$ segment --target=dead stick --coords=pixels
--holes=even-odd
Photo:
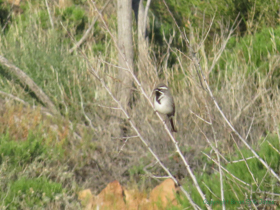
[[[55,106],[49,98],[43,91],[27,74],[10,62],[4,57],[0,55],[0,63],[8,68],[10,73],[11,73],[17,77],[23,85],[27,85],[30,89],[43,104],[54,114],[58,113],[58,112]]]

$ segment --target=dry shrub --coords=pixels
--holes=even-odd
[[[67,49],[71,49],[69,43],[51,42],[53,35],[42,30],[38,25],[34,25],[34,37],[39,31],[40,37],[31,47],[39,45],[43,49],[42,56],[50,51],[52,58],[61,56],[64,62],[56,61],[55,66],[49,59],[36,60],[38,64],[50,78],[48,83],[44,83],[35,68],[30,68],[46,93],[55,101],[63,116],[63,120],[44,121],[38,109],[10,108],[0,119],[3,124],[2,131],[9,128],[9,132],[17,139],[24,139],[29,130],[41,129],[46,133],[50,133],[51,139],[63,143],[66,137],[65,148],[65,161],[75,173],[75,178],[81,186],[92,189],[94,193],[99,192],[109,181],[118,180],[122,183],[134,182],[143,183],[144,188],[154,185],[154,180],[159,181],[154,175],[166,175],[162,168],[158,165],[149,152],[136,135],[126,119],[120,119],[119,108],[97,79],[88,73],[91,68],[83,56],[85,56],[99,74],[111,92],[116,95],[115,88],[121,81],[117,79],[118,72],[117,63],[117,50],[112,40],[116,35],[115,30],[111,31],[113,37],[108,36],[105,40],[104,53],[96,54],[92,48],[91,39],[87,42],[73,55],[67,55]],[[209,148],[209,142],[216,147],[223,156],[235,152],[233,145],[238,139],[221,116],[208,93],[201,86],[195,65],[189,54],[185,54],[176,49],[168,48],[168,52],[159,59],[147,54],[149,61],[145,69],[137,68],[137,76],[146,94],[153,98],[152,92],[156,84],[161,81],[169,85],[172,91],[176,105],[176,125],[179,131],[174,135],[185,158],[188,162],[192,170],[198,173],[213,172],[213,167],[204,162],[200,152]],[[257,145],[259,140],[268,133],[277,133],[280,120],[278,103],[280,99],[278,87],[274,86],[271,81],[271,73],[264,76],[256,71],[248,75],[248,64],[244,62],[236,55],[235,60],[229,60],[226,69],[214,69],[211,65],[218,65],[216,58],[220,53],[220,49],[224,50],[225,34],[229,33],[229,29],[221,28],[221,33],[214,35],[213,48],[211,52],[206,52],[201,32],[199,28],[192,31],[191,41],[203,72],[216,100],[226,116],[240,134],[244,138],[252,145]],[[173,144],[166,133],[161,122],[156,115],[137,85],[133,86],[133,103],[128,111],[130,118],[150,147],[173,175],[180,179],[188,176],[185,166],[179,158]],[[24,59],[31,57],[32,48],[29,52],[26,46],[30,46],[24,37],[21,37]],[[174,54],[178,62],[171,67],[167,65],[170,53]],[[271,59],[268,72],[273,72],[277,67],[277,59]],[[8,84],[9,89],[19,86]],[[124,135],[119,134],[121,124]],[[151,45],[149,51],[155,54]],[[23,59],[21,66],[26,66]],[[54,123],[55,132],[51,129]],[[102,28],[103,34],[108,32]],[[5,49],[6,43],[0,47]],[[242,147],[243,143],[237,142]],[[136,63],[136,67],[142,66]],[[29,61],[33,65],[33,60]]]

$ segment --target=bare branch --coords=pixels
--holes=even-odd
[[[176,149],[176,151],[179,155],[183,162],[188,172],[191,177],[194,184],[200,195],[203,200],[207,199],[206,198],[199,185],[194,174],[191,169],[190,166],[183,155],[183,154],[180,149],[178,143],[173,136],[167,125],[158,112],[155,112],[156,114],[163,124],[165,129],[173,143]],[[132,71],[130,66],[122,53],[120,53],[120,54],[125,62],[128,69],[134,81],[140,90],[140,93],[146,98],[149,103],[152,108],[153,104],[151,100],[147,94],[144,90],[140,82]],[[108,27],[101,13],[97,11],[101,20],[103,23],[105,28],[110,35],[118,51],[121,52],[118,46],[117,42],[115,38]],[[180,188],[184,193],[194,208],[198,208],[197,207],[191,199],[190,195],[184,190],[182,186],[180,186]],[[205,204],[208,210],[212,208],[208,205],[210,204]],[[147,144],[142,141],[145,145],[145,146],[149,146]],[[134,130],[134,126],[132,123],[131,125]],[[151,153],[150,148],[148,148]],[[129,119],[127,115],[126,118],[128,118]],[[164,167],[163,164],[162,167]],[[174,182],[177,183],[177,182],[178,181]]]
[[[218,141],[216,137],[216,132],[214,128],[210,112],[210,110],[207,104],[206,103],[206,107],[209,118],[211,125],[211,127],[214,138],[216,148],[214,149],[214,146],[213,148],[215,152],[217,157],[218,162],[219,174],[220,182],[220,186],[221,200],[224,201],[224,192],[223,187],[224,189],[223,182],[223,175],[221,167],[221,163],[220,156],[222,156],[224,160],[225,159],[220,153],[219,151],[218,153]],[[227,209],[225,208],[225,204],[223,201],[222,204],[222,208],[223,210]]]
[[[255,158],[254,156],[252,157],[250,157],[243,159],[232,161],[229,163],[237,163],[242,162],[246,160],[249,160]]]
[[[243,113],[247,111],[255,102],[259,97],[265,94],[271,90],[267,90],[264,92],[260,92],[256,95],[255,96],[252,100],[250,100],[248,104],[245,106],[241,108],[241,109],[235,117],[234,116],[233,123],[237,122],[237,121],[241,115]]]
[[[0,63],[8,68],[10,73],[14,74],[19,79],[22,84],[27,86],[29,87],[31,91],[33,91],[36,96],[53,114],[55,114],[59,113],[56,108],[55,106],[49,98],[37,84],[24,72],[13,64],[8,61],[7,59],[0,55]]]
[[[171,173],[164,165],[160,160],[156,154],[154,152],[149,146],[147,142],[141,134],[131,119],[129,115],[124,108],[119,100],[115,97],[107,86],[102,78],[100,78],[98,74],[94,69],[91,64],[88,60],[86,56],[84,55],[86,57],[84,57],[88,63],[90,67],[90,73],[101,83],[104,88],[115,102],[116,102],[118,106],[121,110],[130,124],[132,128],[136,133],[139,138],[149,151],[159,164],[173,181],[176,185],[180,186],[180,188],[189,200],[192,206],[197,210],[196,205],[192,200],[189,194],[185,191],[183,187],[179,185],[179,183],[176,179]]]
[[[222,166],[221,167],[222,169],[232,177],[243,184],[249,187],[251,186],[251,185],[245,182],[237,177],[231,173],[225,168]],[[202,152],[207,158],[211,160],[217,165],[219,165],[219,163],[215,160],[212,158],[207,154],[203,152]]]
[[[28,103],[21,99],[11,94],[3,92],[4,91],[0,91],[0,95],[1,94],[14,100],[20,102],[24,104],[28,104]]]
[[[256,186],[258,186],[258,184],[254,176],[254,175],[251,170],[247,162],[247,161],[244,156],[237,143],[234,138],[232,134],[231,133],[232,139],[233,139],[238,150],[243,159],[248,170]]]
[[[195,64],[196,68],[198,68],[200,73],[201,73],[203,80],[206,86],[206,89],[211,98],[222,117],[231,129],[238,137],[243,143],[253,154],[270,172],[278,181],[280,181],[280,177],[276,174],[274,170],[268,166],[268,165],[252,148],[247,142],[239,133],[233,126],[227,118],[216,100],[210,87],[202,70],[201,67],[200,63],[194,53],[193,57],[193,61]],[[227,38],[225,39],[219,52],[217,56],[215,56],[214,60],[210,69],[210,73],[214,67],[216,63],[220,57],[225,48],[226,45],[234,30],[234,28],[232,27],[229,33]],[[235,22],[233,25],[234,26],[237,21],[237,18]]]
[[[213,124],[212,123],[207,121],[208,120],[206,120],[199,116],[191,110],[189,110],[191,114],[195,115],[196,117],[204,122],[209,125]]]

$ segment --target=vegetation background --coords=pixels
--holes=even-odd
[[[125,186],[147,192],[161,181],[160,176],[167,176],[137,137],[133,129],[125,122],[126,136],[119,136],[118,127],[119,109],[99,81],[89,73],[88,60],[114,94],[114,86],[122,81],[117,80],[118,51],[113,40],[117,35],[116,1],[111,1],[101,14],[108,26],[112,36],[108,32],[100,18],[94,25],[87,40],[77,50],[69,51],[81,38],[97,15],[94,4],[100,11],[106,1],[75,0],[55,1],[22,0],[17,6],[18,1],[0,0],[0,54],[28,75],[49,98],[59,114],[53,115],[41,100],[1,61],[0,72],[0,171],[0,209],[80,209],[84,206],[78,201],[77,192],[88,187],[95,193],[100,192],[110,181],[118,180]],[[224,114],[239,133],[276,174],[280,175],[280,137],[279,133],[280,113],[279,79],[280,75],[280,5],[278,0],[166,0],[171,15],[163,1],[152,1],[149,10],[148,36],[149,40],[148,68],[142,69],[137,61],[136,43],[135,70],[137,77],[148,95],[152,95],[152,90],[159,81],[168,84],[174,96],[177,110],[176,123],[179,130],[175,137],[199,184],[208,201],[221,199],[221,185],[225,200],[243,201],[247,199],[267,202],[259,203],[227,205],[228,209],[242,208],[247,209],[274,209],[279,206],[280,196],[279,180],[260,162],[229,127],[200,83],[195,64],[191,58],[192,53],[178,28],[186,34],[214,96]],[[194,202],[204,209],[205,205],[190,177],[159,120],[136,86],[133,91],[133,104],[129,115],[153,151],[190,194]],[[189,201],[180,197],[179,202],[185,208],[191,207]],[[212,209],[222,209],[220,204],[212,204]],[[137,39],[135,19],[133,38]]]

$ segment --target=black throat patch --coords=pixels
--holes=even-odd
[[[162,91],[161,93],[158,89],[155,91],[156,97],[156,101],[160,104],[161,104],[160,99],[161,101],[160,96],[162,95]]]

